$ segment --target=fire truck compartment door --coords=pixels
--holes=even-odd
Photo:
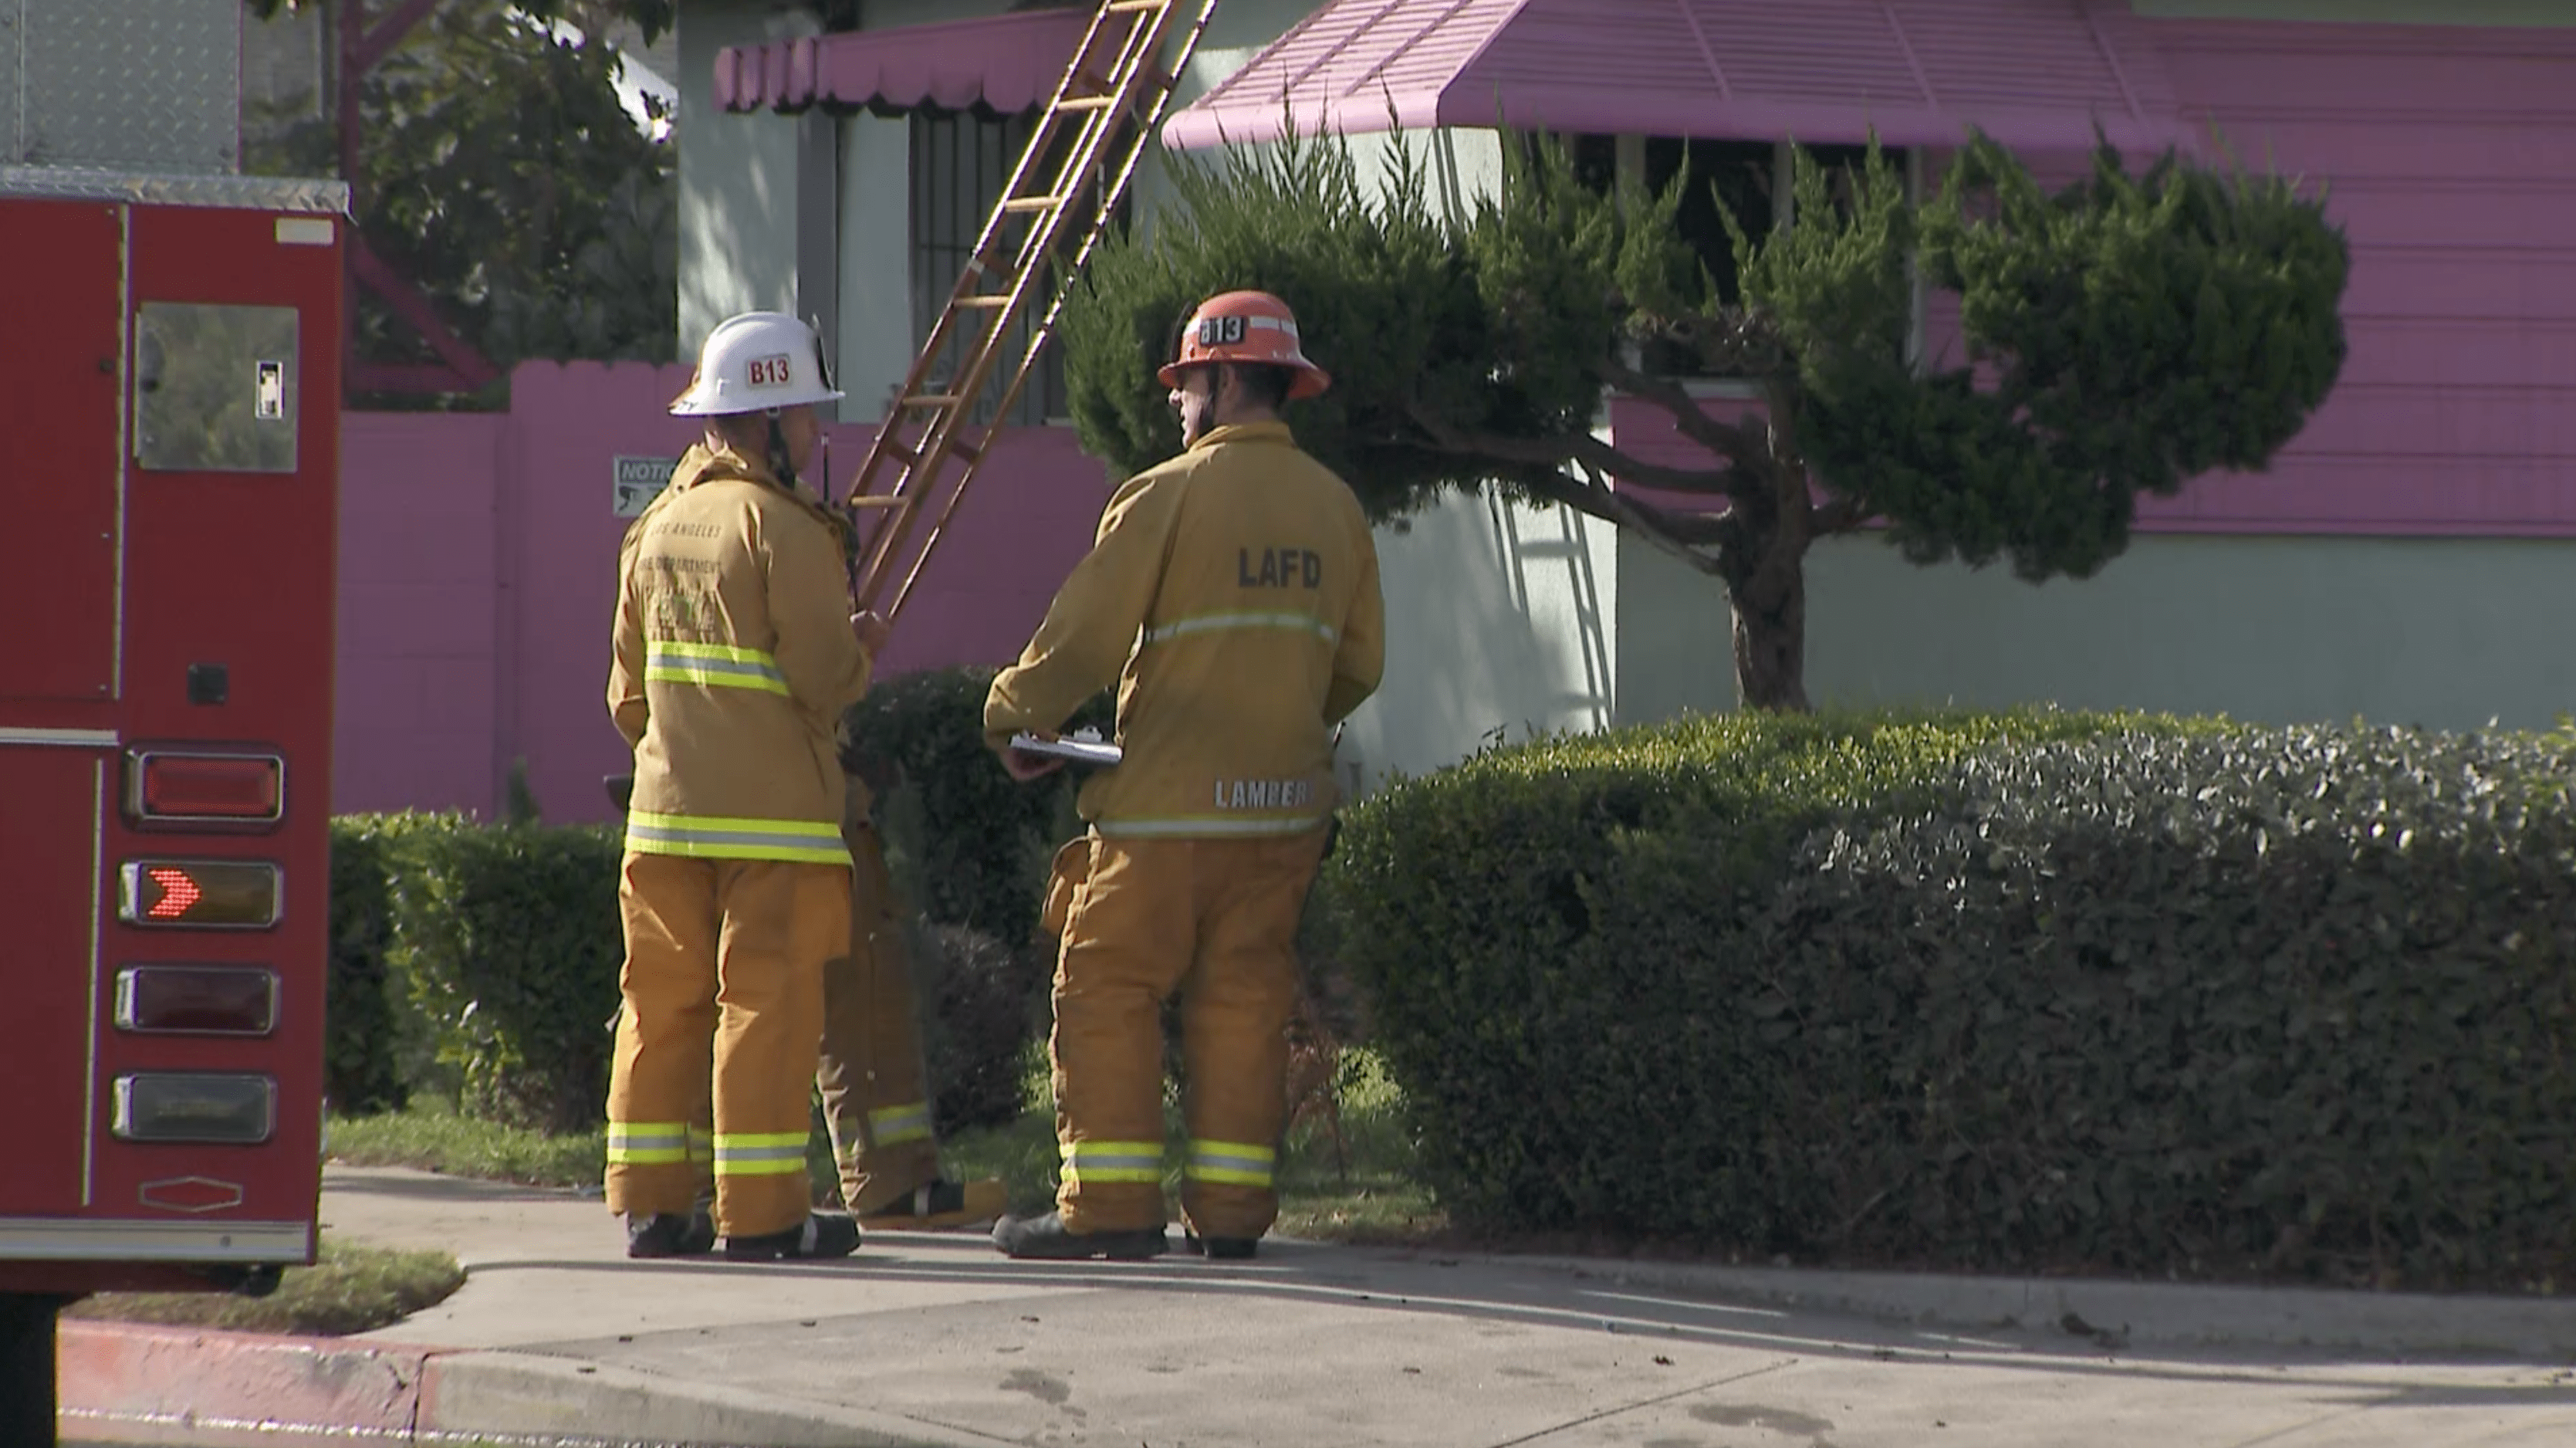
[[[136,312],[136,461],[145,470],[294,473],[297,467],[296,386],[298,318],[292,307],[143,302]]]
[[[108,702],[116,696],[122,478],[119,392],[123,368],[123,223],[117,207],[62,201],[11,201],[0,216],[0,334],[0,411],[24,422],[15,456],[0,474],[0,529],[9,541],[8,564],[0,569],[0,615],[11,629],[10,663],[0,671],[0,727],[14,723],[8,701]]]
[[[94,1061],[102,993],[99,965],[102,810],[113,772],[109,748],[11,742],[10,731],[0,728],[0,880],[6,880],[12,915],[0,939],[0,981],[6,984],[7,1005],[0,1012],[0,1059],[9,1063],[10,1148],[0,1174],[0,1215],[76,1212],[86,1205],[96,1112]]]

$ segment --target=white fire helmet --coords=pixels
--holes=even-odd
[[[746,312],[719,322],[706,338],[690,387],[672,402],[668,411],[675,416],[711,416],[751,413],[840,399],[844,394],[834,386],[818,330],[802,319],[778,312]]]

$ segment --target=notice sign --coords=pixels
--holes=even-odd
[[[613,462],[614,512],[620,518],[632,518],[640,515],[655,496],[663,490],[677,465],[678,458],[615,456]]]

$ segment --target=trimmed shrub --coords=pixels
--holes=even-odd
[[[1515,1230],[1585,1229],[1843,1261],[2026,1271],[2079,1267],[2186,1275],[2301,1273],[2382,1284],[2543,1283],[2568,1267],[2576,1087],[2567,1046],[2576,1021],[2576,738],[2235,729],[2160,719],[2024,714],[1721,719],[1497,752],[1355,805],[1326,879],[1345,957],[1369,992],[1379,1044],[1408,1094],[1437,1190],[1465,1220]]]
[[[386,966],[392,928],[382,816],[353,816],[333,819],[330,829],[330,936],[326,986],[325,1091],[335,1110],[359,1114],[402,1107],[410,1097],[396,1040],[396,1022],[404,1014]]]
[[[963,926],[917,924],[912,959],[929,967],[916,967],[916,982],[927,1007],[923,1024],[923,1055],[932,1090],[934,1121],[942,1138],[966,1129],[1007,1125],[1026,1111],[1027,1051],[1038,1034],[1035,1005],[1049,974],[1037,951],[1011,948],[995,938]]]
[[[913,860],[911,903],[934,923],[972,927],[1017,947],[1034,934],[1043,895],[1045,861],[1058,837],[1076,775],[1067,770],[1031,786],[1013,782],[983,743],[981,710],[996,669],[963,667],[911,674],[881,682],[841,722],[843,767],[869,784],[883,806],[898,789],[911,792],[919,810],[918,839],[903,842],[920,853]],[[1114,706],[1106,693],[1087,704],[1066,727],[1112,730]]]
[[[393,844],[390,875],[394,923],[392,959],[434,1043],[436,1062],[457,1073],[463,1110],[486,1119],[549,1130],[588,1129],[599,1120],[605,1098],[623,945],[617,902],[621,834],[615,827],[484,825],[458,815],[415,816]]]

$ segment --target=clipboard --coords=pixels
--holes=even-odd
[[[1103,767],[1115,767],[1123,761],[1123,751],[1117,744],[1078,738],[1047,740],[1022,730],[1014,734],[1009,741],[1010,748],[1033,754],[1063,758],[1070,762]]]

